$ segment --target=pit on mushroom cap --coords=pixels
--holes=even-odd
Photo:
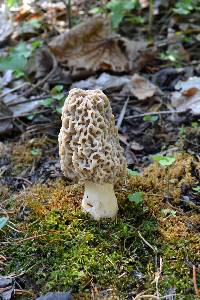
[[[123,154],[123,150],[119,143],[118,133],[115,126],[115,122],[109,100],[101,90],[90,90],[72,89],[69,93],[69,95],[65,101],[62,111],[62,125],[59,136],[59,152],[61,160],[61,169],[66,177],[77,179],[85,184],[85,192],[82,203],[83,209],[91,214],[97,220],[104,217],[109,217],[113,218],[117,213],[118,209],[117,200],[114,193],[114,189],[113,185],[118,177],[126,173],[126,162]]]

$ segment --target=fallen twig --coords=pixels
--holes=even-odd
[[[10,116],[0,117],[0,121],[11,119],[17,119],[15,118],[25,117],[30,115],[33,114],[33,112],[28,112],[30,113],[26,113],[16,116],[12,116],[14,115]],[[34,114],[34,115],[43,113],[51,111],[49,110],[51,109],[47,109],[43,110],[34,112]]]
[[[2,98],[7,95],[12,93],[13,92],[18,90],[21,89],[21,88],[26,86],[27,85],[32,85],[28,82],[26,82],[10,90],[5,92],[0,95],[0,98]]]
[[[197,266],[193,265],[193,282],[195,293],[198,297],[200,295],[199,290],[197,286],[196,277],[196,267]]]
[[[185,112],[185,110],[180,111],[170,110],[169,111],[165,111],[153,112],[149,112],[141,114],[130,116],[124,118],[127,119],[131,119],[138,118],[146,116],[157,115],[166,114],[181,113]]]
[[[117,128],[119,129],[120,128],[126,112],[127,106],[129,101],[129,97],[128,97],[124,104],[119,116],[117,123]]]
[[[157,248],[154,246],[153,246],[147,241],[145,239],[138,230],[138,233],[140,237],[145,243],[147,245],[156,253],[157,253]]]

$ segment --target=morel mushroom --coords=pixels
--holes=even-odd
[[[126,172],[127,168],[125,159],[123,155],[123,150],[119,143],[117,128],[115,126],[115,121],[109,101],[105,94],[100,90],[91,90],[71,89],[62,109],[62,125],[59,136],[59,152],[61,160],[61,168],[65,176],[71,178],[75,178],[85,184],[85,191],[82,203],[82,208],[89,213],[97,220],[104,217],[112,218],[116,216],[118,209],[117,200],[114,191],[114,184],[119,176],[123,176]]]

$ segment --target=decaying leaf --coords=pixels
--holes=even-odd
[[[6,146],[3,142],[0,142],[0,159],[4,157],[8,151],[8,150]]]
[[[131,142],[131,149],[135,151],[141,151],[145,148],[143,146],[135,141]]]
[[[5,14],[1,12],[0,15],[0,45],[2,45],[7,42],[11,35],[13,31],[13,27],[11,22],[7,17],[5,12]]]
[[[145,47],[144,43],[133,42],[116,34],[112,34],[108,22],[103,17],[96,16],[79,25],[53,39],[49,44],[51,50],[59,62],[65,65],[71,69],[73,75],[77,75],[82,73],[85,71],[95,72],[100,70],[103,71],[113,71],[118,73],[125,72],[129,72],[132,68],[132,63],[142,46]]]
[[[140,100],[144,100],[151,97],[155,95],[155,94],[158,90],[158,88],[147,79],[145,77],[141,76],[138,74],[134,74],[129,84],[123,89],[122,93],[129,93],[133,95],[139,99]]]
[[[57,62],[54,56],[49,50],[48,48],[44,47],[42,48],[37,50],[30,60],[26,71],[29,75],[33,75],[34,74],[36,79],[42,79],[48,75],[48,77],[46,81],[48,83],[54,84],[59,83],[70,84],[71,82],[71,78],[69,74],[69,71],[66,71],[62,68],[57,65]],[[50,72],[52,72],[51,76],[49,76]]]
[[[1,277],[0,280],[0,298],[3,300],[11,300],[13,296],[14,292],[14,284],[12,279],[8,278]]]
[[[109,75],[111,74],[106,73],[102,73],[98,78],[94,77],[91,77],[86,80],[83,80],[73,83],[71,88],[91,89],[95,89],[110,90],[119,90],[125,85],[130,82],[130,79],[131,77],[127,75],[121,76]]]
[[[8,106],[10,111],[12,112],[14,117],[17,117],[21,115],[22,114],[27,113],[34,110],[35,109],[39,106],[40,102],[39,100],[37,101],[32,101],[20,104],[18,103],[24,101],[28,100],[26,98],[21,96],[21,98],[18,94],[12,93],[14,94],[8,94],[4,97],[3,98],[3,102]]]
[[[11,82],[13,78],[12,74],[12,70],[7,70],[3,76],[0,76],[0,88],[4,87],[5,86]]]
[[[191,110],[194,115],[199,115],[200,113],[200,77],[191,77],[186,81],[180,81],[175,85],[176,90],[180,90],[172,93],[171,98],[171,102],[173,107],[177,109],[177,111],[184,111]]]
[[[70,292],[50,292],[45,295],[37,298],[36,300],[70,300],[72,299],[71,294]]]

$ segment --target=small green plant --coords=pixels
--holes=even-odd
[[[34,50],[40,45],[42,44],[37,41],[33,41],[30,45],[24,42],[20,42],[16,47],[11,48],[9,54],[5,57],[1,57],[0,60],[0,71],[13,70],[13,73],[16,78],[19,78],[25,75],[25,68],[27,64],[28,58],[30,58],[33,53]]]
[[[117,29],[124,18],[125,17],[127,17],[130,22],[136,24],[143,24],[144,22],[144,18],[140,16],[138,16],[132,15],[131,11],[139,7],[139,2],[136,0],[111,0],[106,4],[105,8],[99,7],[95,7],[90,10],[90,13],[95,14],[103,13],[107,13],[111,17],[111,21],[113,29]]]
[[[144,116],[143,119],[144,121],[148,122],[152,122],[153,123],[157,121],[159,117],[156,115],[151,115],[153,116],[149,115],[146,115],[148,116]]]
[[[172,183],[172,181],[170,181],[169,176],[169,167],[174,164],[174,163],[176,160],[176,158],[172,156],[166,156],[156,155],[152,157],[153,160],[159,163],[160,166],[166,168],[166,173],[167,177],[166,175],[167,187],[166,194],[169,195],[170,195],[170,183]]]
[[[20,1],[21,0],[6,0],[6,4],[8,8],[12,8],[11,7],[19,5]]]
[[[168,167],[172,165],[176,160],[176,158],[172,156],[164,156],[156,155],[152,157],[153,160],[158,162],[160,165],[160,166],[164,167]]]
[[[8,217],[0,217],[0,229],[1,229],[5,226],[9,219]]]
[[[142,203],[143,199],[144,192],[135,192],[135,193],[128,195],[128,198],[130,202],[133,202],[138,205]]]
[[[32,148],[31,152],[32,156],[40,156],[42,153],[41,149],[37,148]]]
[[[21,27],[21,31],[24,32],[26,32],[30,30],[39,29],[41,26],[42,25],[40,20],[32,19],[33,20],[23,22]]]
[[[111,19],[113,27],[114,28],[118,28],[119,25],[125,16],[127,12],[129,12],[134,9],[138,6],[138,2],[135,0],[122,0],[124,1],[116,0],[111,0],[106,6],[106,8],[110,10]]]
[[[183,59],[184,60],[180,53],[176,51],[171,50],[167,50],[167,51],[160,54],[160,58],[161,60],[170,62],[172,66],[179,67],[181,67],[183,63]]]
[[[173,7],[173,11],[175,14],[182,15],[186,15],[190,14],[193,10],[198,10],[200,9],[199,2],[198,0],[194,1],[196,0],[179,0],[175,5],[174,9]]]
[[[182,126],[178,128],[178,133],[180,137],[185,137],[185,128],[183,124]]]
[[[193,187],[192,190],[198,193],[200,193],[200,186],[195,186],[197,187]]]
[[[128,175],[131,176],[139,176],[139,172],[134,170],[128,169],[127,168],[128,172]]]
[[[199,124],[200,126],[199,122],[192,122],[191,125],[192,128],[199,128]]]
[[[172,216],[172,217],[176,216],[176,212],[177,211],[173,210],[167,208],[165,209],[161,209],[161,212],[166,216]]]
[[[61,85],[56,85],[50,92],[51,96],[43,100],[41,104],[45,107],[50,107],[54,106],[54,111],[59,114],[61,113],[61,109],[64,103],[65,95],[63,90],[63,86]]]

